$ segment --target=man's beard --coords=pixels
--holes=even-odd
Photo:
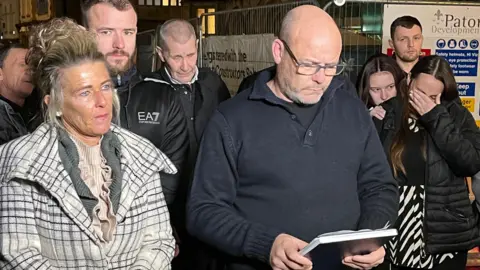
[[[418,53],[414,56],[409,56],[408,54],[402,55],[397,55],[397,57],[401,59],[404,62],[409,63],[417,61],[419,59],[419,55],[421,54]]]
[[[302,98],[301,95],[300,91],[295,91],[295,88],[291,86],[291,84],[285,79],[281,80],[279,80],[279,85],[280,89],[279,89],[283,94],[283,95],[289,99],[294,103],[298,105],[306,106],[311,105],[318,103],[321,97],[319,95],[318,100],[312,101],[308,100],[308,101]]]
[[[121,55],[127,56],[128,58],[127,62],[123,65],[119,65],[120,61],[117,62],[119,63],[113,66],[107,61],[107,63],[110,75],[113,76],[122,75],[126,73],[133,65],[133,57],[131,56],[127,53],[124,51],[120,50],[118,51],[114,51],[106,54],[105,57],[107,60],[108,56],[116,55],[120,54]]]

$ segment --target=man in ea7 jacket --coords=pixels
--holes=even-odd
[[[133,60],[136,44],[137,18],[136,12],[129,1],[108,1],[93,0],[84,2],[82,9],[84,20],[84,24],[88,29],[96,34],[99,51],[104,55],[121,103],[120,121],[121,126],[149,140],[166,155],[176,166],[178,173],[174,175],[162,175],[162,188],[170,211],[178,189],[184,161],[188,153],[188,136],[186,122],[180,102],[173,91],[164,91],[160,88],[160,84],[155,82],[145,82],[143,77],[139,74]]]

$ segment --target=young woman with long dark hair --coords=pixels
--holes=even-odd
[[[363,67],[357,82],[357,88],[358,94],[362,101],[366,104],[369,109],[371,116],[381,120],[385,117],[386,111],[382,106],[383,103],[396,96],[398,91],[404,91],[406,86],[405,83],[405,74],[394,59],[384,54],[378,54],[369,58]]]
[[[470,112],[461,104],[454,75],[447,61],[438,56],[428,56],[420,60],[411,71],[411,80],[407,94],[401,94],[391,100],[393,113],[388,113],[383,120],[375,119],[381,138],[395,177],[399,183],[400,193],[400,202],[399,215],[396,225],[399,235],[386,245],[387,254],[384,269],[442,269],[455,270],[466,269],[467,251],[480,243],[477,215],[469,199],[465,177],[471,176],[480,171],[480,133]]]

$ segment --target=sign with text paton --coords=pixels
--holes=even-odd
[[[480,7],[459,6],[425,5],[414,5],[386,4],[384,8],[383,35],[383,51],[387,52],[390,48],[388,41],[390,38],[390,26],[393,21],[400,16],[409,15],[417,18],[422,23],[424,40],[422,49],[432,54],[436,54],[446,59],[450,64],[456,78],[459,93],[463,104],[472,114],[480,127],[480,95],[479,58],[480,22]]]

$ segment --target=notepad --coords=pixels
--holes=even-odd
[[[340,231],[322,234],[313,239],[307,246],[300,251],[300,254],[304,256],[320,245],[331,244],[337,244],[342,252],[343,256],[358,255],[368,254],[376,250],[382,246],[385,241],[397,235],[398,233],[396,229],[382,229],[372,230],[364,229],[366,230],[352,231],[350,230]]]

